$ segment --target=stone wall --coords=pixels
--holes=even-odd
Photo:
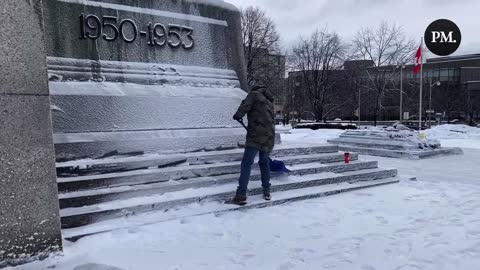
[[[14,264],[61,249],[61,239],[52,132],[46,62],[46,54],[44,46],[40,0],[3,0],[0,9],[0,19],[2,26],[0,33],[0,199],[0,268],[8,264]]]

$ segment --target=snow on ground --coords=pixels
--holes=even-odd
[[[464,155],[455,155],[439,156],[422,160],[395,159],[360,155],[359,159],[364,160],[375,160],[379,161],[379,167],[388,167],[398,169],[400,175],[406,178],[416,177],[420,181],[439,182],[441,183],[450,182],[480,185],[480,170],[478,167],[480,160],[480,149],[475,149],[463,148]]]
[[[428,130],[424,131],[427,139],[435,139],[440,141],[443,147],[456,147],[480,149],[480,128],[467,126],[468,125],[453,125],[443,125],[434,127]],[[289,134],[282,134],[282,143],[293,146],[301,144],[324,144],[328,140],[336,138],[341,134],[345,132],[344,130],[332,129],[327,129],[314,131],[309,129],[291,129]],[[363,128],[367,128],[370,130],[380,130],[380,127],[375,128],[375,127],[368,126]],[[289,128],[284,128],[281,132],[285,132]]]
[[[400,184],[319,199],[300,202],[277,207],[228,214],[217,217],[212,215],[185,219],[110,233],[87,238],[72,246],[67,246],[63,257],[52,258],[44,262],[38,262],[16,269],[45,269],[50,266],[60,270],[73,270],[75,266],[87,263],[94,263],[115,266],[125,270],[190,269],[400,269],[464,270],[476,270],[480,262],[480,185],[452,183],[414,182],[405,181]]]
[[[187,218],[87,237],[74,244],[67,243],[63,256],[53,257],[44,261],[7,269],[24,270],[53,269],[62,270],[105,270],[110,268],[78,267],[88,263],[109,265],[124,270],[191,269],[272,269],[276,270],[299,269],[311,269],[412,270],[416,269],[437,270],[477,270],[480,263],[480,171],[477,164],[480,159],[480,149],[464,149],[465,156],[446,156],[421,160],[405,160],[362,156],[361,159],[379,160],[382,167],[397,167],[404,180],[399,184],[358,191],[330,197],[298,202],[276,207],[224,214],[219,216],[211,215]],[[283,135],[284,142],[309,144],[324,141],[340,131],[324,130],[312,131],[302,130]],[[467,132],[469,138],[456,138],[459,142],[471,140],[474,145],[480,144],[480,138],[474,136],[475,130]],[[438,131],[440,137],[446,137],[447,131]],[[415,175],[419,181],[405,180]],[[427,132],[433,134],[436,129]],[[463,143],[470,148],[471,144]]]
[[[480,128],[463,125],[443,125],[434,127],[424,132],[429,139],[436,139],[441,140],[442,146],[449,147],[454,147],[471,148],[480,149]]]
[[[344,130],[334,129],[326,129],[314,131],[309,129],[292,129],[289,134],[282,134],[282,144],[293,146],[299,145],[320,144],[325,144],[328,140],[336,138],[341,134],[345,132]]]

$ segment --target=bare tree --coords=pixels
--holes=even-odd
[[[308,101],[317,121],[325,120],[329,113],[334,111],[345,101],[340,101],[336,98],[333,90],[337,81],[335,71],[341,69],[346,51],[346,47],[342,42],[338,34],[334,32],[330,32],[325,28],[321,30],[317,30],[308,38],[301,38],[297,45],[293,48],[291,60],[293,65],[294,70],[301,73],[302,87],[307,97]]]
[[[357,58],[373,61],[374,66],[365,70],[368,79],[365,88],[373,92],[374,100],[373,114],[375,126],[380,112],[384,109],[383,104],[383,100],[387,91],[395,90],[394,81],[398,75],[401,65],[412,59],[415,46],[413,40],[407,40],[403,32],[402,28],[395,25],[391,25],[384,21],[376,29],[372,28],[362,28],[353,39],[352,46]]]
[[[275,74],[275,72],[282,72],[273,69],[278,69],[278,65],[269,60],[269,54],[279,53],[279,42],[280,38],[273,20],[267,16],[265,12],[257,7],[248,7],[241,11],[242,31],[244,54],[246,59],[248,84],[252,84],[261,81],[264,83],[269,80],[269,74]]]
[[[478,125],[477,124],[475,120],[476,118],[477,120],[480,109],[480,94],[476,93],[467,87],[463,87],[464,97],[464,107],[465,119],[471,127],[472,126]]]

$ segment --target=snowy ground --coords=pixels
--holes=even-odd
[[[292,129],[289,134],[282,134],[282,144],[287,145],[295,146],[299,145],[320,144],[324,144],[328,142],[326,141],[331,139],[336,138],[341,134],[345,132],[344,130],[332,129],[327,129],[318,131],[314,131],[307,129]]]
[[[444,125],[435,127],[425,132],[428,138],[437,139],[441,141],[443,146],[448,147],[454,147],[471,148],[480,149],[480,128],[466,126],[464,125]]]
[[[64,255],[16,268],[15,270],[45,269],[72,270],[106,270],[111,268],[78,267],[88,263],[109,265],[124,270],[193,269],[311,269],[412,270],[416,269],[447,270],[477,270],[480,265],[480,172],[477,165],[480,160],[480,129],[473,129],[460,133],[447,126],[427,131],[427,136],[455,146],[466,147],[464,156],[449,156],[417,161],[362,156],[361,158],[379,160],[382,167],[397,167],[405,179],[415,175],[419,181],[404,180],[399,184],[274,207],[227,214],[216,217],[212,215],[188,218],[85,238],[74,244],[67,244]],[[282,135],[285,144],[298,144],[321,143],[343,131],[324,130],[314,131],[304,130]]]

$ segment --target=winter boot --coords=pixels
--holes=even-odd
[[[263,193],[263,198],[268,201],[270,201],[272,198],[270,191],[266,190],[264,190]]]
[[[232,203],[238,205],[242,206],[247,204],[247,198],[246,196],[242,196],[237,194],[232,200]]]

